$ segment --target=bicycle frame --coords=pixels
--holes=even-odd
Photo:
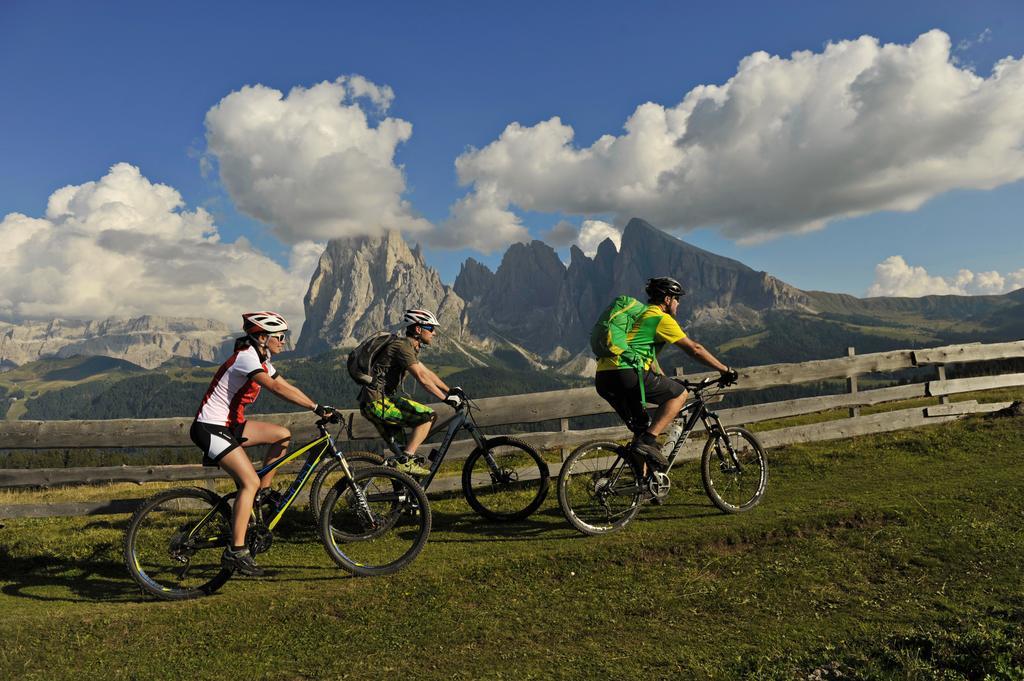
[[[698,421],[702,422],[708,435],[712,437],[716,435],[721,436],[737,469],[742,470],[742,465],[736,456],[727,434],[722,426],[717,413],[708,410],[706,402],[699,389],[695,389],[693,401],[682,408],[673,423],[682,420],[683,424],[679,435],[674,442],[666,442],[665,446],[672,445],[670,454],[666,457],[668,461],[668,466],[664,472],[668,474],[679,456],[688,437],[695,427]]]
[[[469,417],[468,407],[464,409],[459,409],[449,418],[435,425],[428,433],[427,439],[446,429],[445,435],[436,449],[437,455],[431,462],[430,473],[419,482],[421,487],[426,491],[444,460],[457,432],[463,428],[468,431],[478,447],[484,447],[484,438],[478,427]],[[397,456],[403,454],[394,437],[384,438],[388,448]]]
[[[340,463],[345,477],[351,477],[351,470],[344,456],[338,452],[333,438],[324,425],[318,424],[321,436],[297,450],[257,471],[257,475],[262,479],[270,472],[277,469],[307,452],[308,456],[293,482],[283,496],[283,502],[270,520],[265,522],[267,528],[273,530],[300,492],[311,478],[313,472],[326,455],[334,455]]]
[[[707,403],[701,391],[708,386],[699,384],[691,384],[686,386],[693,391],[693,400],[682,407],[672,424],[682,421],[681,430],[674,441],[670,440],[663,445],[663,451],[671,446],[667,468],[659,474],[668,475],[677,460],[688,437],[698,422],[702,422],[709,436],[721,436],[725,444],[734,465],[741,471],[743,467],[737,456],[717,414],[707,409]],[[612,471],[610,479],[613,489],[622,472],[619,462],[627,459],[627,446],[622,446],[618,449],[616,459],[607,470]]]

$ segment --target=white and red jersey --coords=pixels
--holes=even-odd
[[[257,374],[265,371],[272,379],[278,375],[269,360],[262,361],[256,349],[251,347],[236,351],[218,370],[205,394],[196,416],[196,421],[230,427],[245,422],[244,408],[258,398],[261,388],[252,378]]]

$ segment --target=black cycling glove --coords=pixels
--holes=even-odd
[[[727,386],[735,384],[738,380],[738,372],[731,368],[727,368],[727,370],[721,372],[720,382],[722,386]]]

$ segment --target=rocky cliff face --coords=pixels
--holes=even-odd
[[[677,277],[687,291],[678,315],[682,324],[731,323],[746,327],[755,324],[763,311],[771,309],[810,309],[811,300],[804,292],[743,264],[694,247],[636,218],[627,223],[618,252],[610,240],[601,243],[594,258],[589,258],[576,247],[570,249],[570,264],[566,267],[550,247],[539,241],[511,246],[495,274],[476,261],[467,261],[453,286],[467,303],[466,315],[473,330],[482,337],[497,333],[522,344],[526,349],[557,365],[572,359],[575,367],[580,353],[586,349],[592,323],[615,296],[626,293],[644,299],[644,284],[650,276],[665,275]]]
[[[495,276],[493,272],[484,265],[472,258],[468,258],[461,267],[453,288],[456,293],[464,300],[468,302],[479,302],[486,293],[490,291]]]
[[[112,318],[100,321],[56,320],[44,322],[29,321],[17,323],[0,322],[0,365],[18,365],[48,357],[60,357],[101,355],[122,359],[147,368],[153,368],[174,357],[194,358],[212,362],[220,361],[227,355],[232,341],[230,330],[222,323],[200,318],[176,318],[146,316],[132,319]]]
[[[460,340],[468,334],[463,316],[465,303],[452,288],[444,285],[436,271],[427,266],[419,249],[412,250],[397,232],[381,236],[332,240],[321,257],[305,298],[306,317],[296,349],[301,353],[315,354],[334,347],[351,347],[377,330],[399,328],[405,310],[413,307],[426,308],[435,312],[444,329],[443,339],[448,342]]]
[[[679,317],[681,321],[691,321],[712,309],[727,310],[737,306],[755,311],[774,309],[810,309],[810,300],[803,292],[780,281],[763,272],[756,271],[737,261],[714,254],[686,243],[669,235],[641,220],[633,218],[624,230],[619,256],[615,264],[615,289],[642,297],[644,284],[647,278],[661,274],[678,278],[687,293],[680,303]]]

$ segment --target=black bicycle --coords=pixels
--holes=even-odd
[[[485,437],[475,423],[472,411],[479,408],[467,398],[455,411],[454,416],[434,426],[427,439],[442,431],[446,431],[441,444],[429,454],[430,472],[419,481],[424,490],[429,489],[448,452],[456,434],[464,428],[477,445],[464,462],[461,475],[461,489],[468,503],[482,517],[495,521],[512,521],[526,518],[540,507],[548,493],[549,469],[543,458],[527,443],[509,436]],[[325,489],[330,489],[340,472],[338,463],[333,462],[321,468],[310,490],[310,501],[314,514],[318,513]],[[399,443],[392,437],[385,439],[386,446],[397,456],[402,453]]]
[[[676,379],[692,392],[692,400],[687,403],[673,422],[662,450],[669,462],[666,471],[653,471],[644,476],[644,459],[627,446],[612,442],[591,442],[578,447],[564,462],[558,478],[558,501],[565,517],[574,528],[587,535],[603,534],[620,529],[633,520],[644,500],[664,500],[671,487],[669,473],[682,449],[687,437],[699,421],[709,435],[700,459],[701,480],[708,497],[723,512],[736,513],[750,510],[760,502],[766,490],[768,467],[765,450],[753,433],[741,427],[724,427],[716,413],[708,411],[706,391],[713,386],[724,387],[720,379],[707,378],[697,383]]]
[[[338,565],[353,574],[366,576],[390,574],[408,565],[422,551],[431,530],[431,513],[425,493],[413,478],[392,468],[372,465],[365,461],[356,467],[338,450],[326,424],[340,422],[337,412],[316,422],[320,437],[257,472],[261,477],[306,453],[307,458],[287,492],[276,501],[262,490],[256,495],[246,537],[252,555],[267,552],[273,544],[273,530],[293,504],[319,464],[327,459],[338,473],[317,514],[320,537],[329,556]],[[229,579],[235,570],[221,566],[221,553],[231,540],[232,505],[237,492],[222,496],[208,489],[190,487],[166,490],[143,502],[131,519],[124,540],[124,560],[129,573],[145,593],[167,600],[191,599],[213,593]]]

